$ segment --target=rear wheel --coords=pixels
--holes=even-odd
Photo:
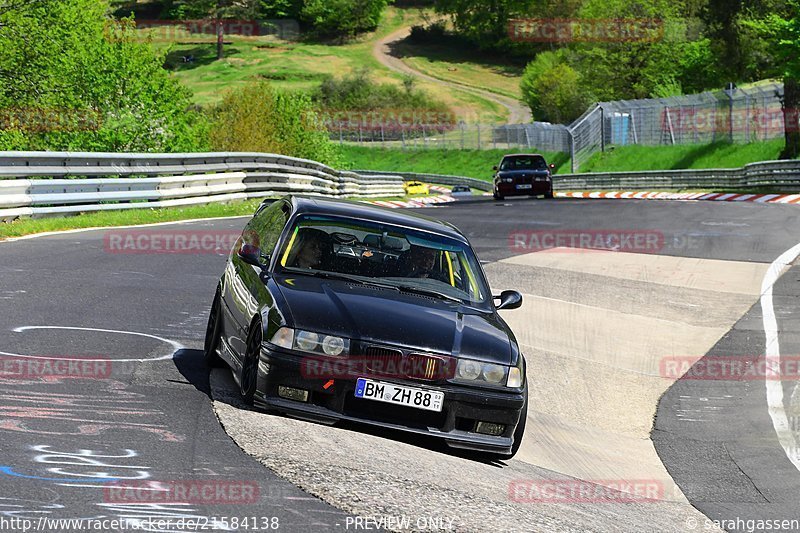
[[[551,192],[545,194],[544,197],[547,199],[552,199],[554,198],[554,194],[551,190]]]
[[[221,299],[219,290],[217,290],[212,305],[209,315],[205,337],[203,359],[205,363],[208,367],[220,367],[223,363],[217,352],[220,344],[221,326],[222,315],[221,314]]]
[[[247,345],[242,364],[239,382],[241,399],[248,405],[252,405],[257,386],[258,366],[262,340],[262,330],[260,322],[254,322],[248,336]]]

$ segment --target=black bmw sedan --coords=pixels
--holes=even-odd
[[[525,428],[528,398],[524,360],[515,337],[497,311],[520,307],[523,297],[513,290],[492,297],[481,267],[468,241],[452,224],[362,203],[298,196],[262,203],[232,250],[216,292],[208,321],[204,356],[209,366],[224,363],[231,367],[243,400],[258,407],[324,423],[346,420],[441,437],[451,446],[482,451],[497,457],[511,458],[518,451]]]
[[[504,156],[499,166],[494,167],[495,174],[493,178],[493,195],[496,200],[501,200],[508,196],[518,196],[522,195],[533,196],[542,195],[546,198],[554,198],[552,175],[555,165],[548,165],[544,157],[538,154],[513,154]]]

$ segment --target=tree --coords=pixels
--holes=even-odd
[[[202,116],[190,110],[191,94],[162,68],[163,58],[154,52],[149,43],[141,42],[130,20],[115,21],[108,16],[110,8],[108,0],[61,0],[41,2],[29,1],[17,3],[12,9],[0,12],[0,105],[12,116],[5,129],[0,125],[0,149],[13,149],[137,151],[203,150],[204,126]]]
[[[565,53],[544,52],[537,55],[535,60],[526,67],[521,82],[521,90],[523,94],[523,99],[530,107],[534,118],[556,123],[568,123],[580,116],[590,104],[592,99],[590,95],[582,88],[581,77],[575,70],[564,61]]]
[[[388,4],[388,0],[305,0],[300,15],[302,21],[312,26],[315,34],[320,37],[335,38],[341,41],[350,39],[359,33],[375,30],[379,23],[383,12]]]
[[[217,59],[224,59],[224,25],[226,20],[252,20],[260,14],[261,5],[258,0],[174,0],[169,15],[180,20],[193,19],[211,19],[215,22],[217,41]]]
[[[773,63],[773,73],[783,79],[784,95],[782,104],[784,120],[785,140],[785,146],[780,158],[789,159],[800,157],[800,0],[788,0],[784,13],[771,13],[762,18],[747,21],[747,25],[769,40],[771,44]]]

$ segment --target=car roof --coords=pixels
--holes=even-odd
[[[292,204],[294,214],[317,214],[356,218],[418,229],[446,236],[468,244],[466,237],[452,224],[422,215],[412,214],[361,202],[319,197],[299,195],[290,195],[285,198]]]
[[[541,154],[535,153],[530,153],[526,154],[522,153],[517,153],[519,154],[507,154],[503,156],[503,158],[510,157],[540,157],[544,158],[545,157]]]

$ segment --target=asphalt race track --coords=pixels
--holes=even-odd
[[[330,427],[242,408],[235,397],[229,371],[206,369],[200,359],[208,309],[231,242],[246,218],[163,225],[155,228],[92,230],[0,243],[0,396],[0,520],[123,519],[151,531],[187,531],[186,521],[216,529],[310,531],[383,529],[438,531],[712,531],[717,520],[729,531],[759,531],[758,520],[800,520],[800,392],[795,388],[800,347],[800,267],[790,267],[773,286],[764,283],[783,271],[769,266],[780,256],[791,266],[800,237],[800,212],[796,206],[731,203],[606,200],[520,200],[455,203],[419,211],[455,223],[473,242],[495,292],[514,288],[526,296],[522,309],[503,312],[525,350],[531,394],[526,437],[516,459],[488,464],[479,456],[451,451],[436,441],[349,425]],[[191,253],[165,254],[149,248],[123,254],[112,246],[114,236],[133,232],[226,236],[228,245]],[[784,362],[784,375],[694,378],[670,371],[670,361],[696,370],[737,357],[753,367],[766,360]],[[602,489],[579,497],[531,497],[533,488],[582,481]],[[562,239],[577,232],[588,233],[607,250],[565,249]],[[177,483],[196,496],[191,503],[171,503],[159,482]],[[645,500],[625,497],[630,486],[654,489]],[[48,522],[38,530],[71,531],[78,527]],[[141,491],[115,491],[118,483],[142,485]]]

